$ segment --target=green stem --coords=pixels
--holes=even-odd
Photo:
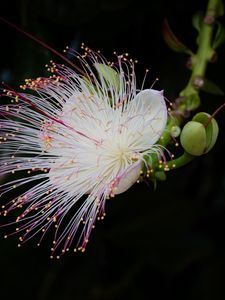
[[[192,73],[190,77],[189,81],[186,87],[180,92],[180,96],[186,98],[182,105],[181,109],[193,110],[199,107],[200,101],[197,100],[199,91],[199,89],[204,82],[204,77],[206,72],[206,68],[208,63],[211,59],[214,52],[211,46],[212,37],[213,33],[213,27],[217,10],[219,4],[219,0],[209,0],[207,9],[205,17],[203,22],[201,28],[198,39],[198,45],[197,53],[192,58],[193,65],[192,66]]]
[[[187,164],[193,160],[196,157],[191,155],[186,152],[183,152],[185,153],[181,156],[177,158],[172,161],[168,161],[166,164],[166,166],[169,170],[174,169],[180,168],[181,167]]]
[[[188,154],[190,153],[184,152],[181,156],[173,160],[167,161],[168,162],[163,162],[155,167],[154,172],[161,172],[168,171],[172,170],[177,169],[187,164],[192,161],[195,157],[195,156]]]
[[[179,96],[183,98],[183,100],[175,109],[171,111],[171,116],[168,122],[167,127],[160,139],[159,144],[165,147],[172,142],[171,134],[171,130],[173,126],[180,126],[184,120],[183,113],[185,111],[192,111],[196,109],[200,106],[199,90],[202,84],[204,84],[204,78],[206,71],[207,65],[210,61],[214,52],[212,48],[213,28],[214,30],[215,19],[219,13],[220,0],[209,0],[206,12],[205,17],[201,26],[198,39],[198,48],[196,53],[191,57],[192,61],[192,72],[189,80],[185,88],[180,92]],[[188,157],[186,153],[174,161],[168,162],[169,169],[174,169],[173,165],[179,167],[189,162],[193,157],[189,156]],[[153,154],[149,160],[152,161],[153,169],[159,169],[159,164],[158,159]]]

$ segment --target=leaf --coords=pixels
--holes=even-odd
[[[197,12],[192,18],[192,24],[195,29],[199,32],[200,32],[202,23],[203,21],[203,13],[201,12]]]
[[[120,86],[120,77],[117,71],[111,67],[105,64],[97,63],[95,63],[94,66],[96,69],[98,73],[100,79],[101,81],[103,78],[108,85],[110,89],[110,87],[117,91],[119,90]]]
[[[187,97],[187,107],[189,111],[191,111],[197,109],[200,105],[200,98],[198,93],[196,92],[191,94],[185,97]]]
[[[212,48],[215,49],[219,47],[225,40],[225,29],[221,23],[217,22],[217,26],[218,26],[215,36],[214,40],[212,44]]]
[[[204,17],[202,12],[197,12],[192,18],[192,24],[194,28],[198,31],[199,34],[200,32],[203,21]],[[199,45],[199,36],[198,34],[196,41],[197,45]]]
[[[181,42],[178,39],[174,34],[170,28],[170,27],[166,18],[163,23],[162,31],[163,37],[168,46],[173,50],[177,52],[184,53],[191,55],[193,55],[193,52],[186,46]]]
[[[220,96],[224,95],[224,91],[214,83],[211,81],[207,79],[204,79],[204,84],[201,88],[201,90],[203,90],[205,92],[216,95],[222,95]]]
[[[83,79],[83,83],[87,89],[92,95],[95,90],[95,88],[93,84],[87,77],[83,76],[82,79]]]

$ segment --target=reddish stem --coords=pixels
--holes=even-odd
[[[76,65],[74,64],[62,54],[44,42],[42,41],[38,38],[34,36],[28,32],[25,31],[19,27],[7,20],[0,16],[0,20],[2,20],[2,21],[18,31],[22,34],[28,37],[32,40],[39,44],[40,45],[47,49],[54,54],[59,57],[63,60],[69,65],[71,66],[83,75],[86,76],[86,73],[80,68]]]
[[[216,109],[209,119],[205,126],[206,129],[207,127],[210,123],[213,118],[217,115],[217,113],[225,107],[225,103],[224,103]]]

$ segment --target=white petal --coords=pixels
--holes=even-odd
[[[123,174],[119,180],[119,182],[115,189],[113,191],[114,194],[119,194],[124,192],[130,188],[138,179],[140,175],[140,172],[142,167],[142,163],[141,160],[138,164],[132,165],[132,167],[127,170],[125,174]]]
[[[142,140],[148,140],[149,145],[153,145],[160,137],[165,128],[167,121],[167,109],[163,94],[163,91],[159,91],[151,89],[143,90],[135,96],[128,107],[128,113],[131,117],[136,115],[137,116],[141,116],[140,121],[140,132],[142,135]],[[138,121],[134,119],[134,123]]]

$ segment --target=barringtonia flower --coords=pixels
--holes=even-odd
[[[108,198],[126,191],[138,180],[142,168],[145,163],[145,156],[151,153],[156,153],[159,157],[161,152],[160,147],[156,143],[164,130],[167,120],[167,110],[162,91],[147,89],[137,90],[133,62],[121,55],[114,64],[106,62],[100,54],[87,49],[84,56],[77,55],[83,67],[85,76],[63,65],[59,65],[52,62],[48,68],[53,74],[48,78],[38,78],[34,80],[27,80],[22,89],[32,89],[31,93],[19,93],[7,87],[4,92],[11,98],[11,104],[0,106],[1,121],[0,125],[1,151],[0,163],[1,167],[1,176],[6,178],[6,183],[2,183],[0,187],[1,196],[6,194],[14,200],[4,205],[2,214],[6,216],[10,211],[18,209],[19,214],[15,221],[17,227],[15,233],[20,233],[20,244],[41,232],[41,239],[50,227],[55,227],[55,235],[52,248],[52,255],[60,246],[62,253],[69,250],[73,242],[74,251],[79,250],[84,251],[96,219],[102,219],[105,214],[105,205]],[[10,174],[14,174],[14,180]],[[15,198],[15,194],[21,194]]]

